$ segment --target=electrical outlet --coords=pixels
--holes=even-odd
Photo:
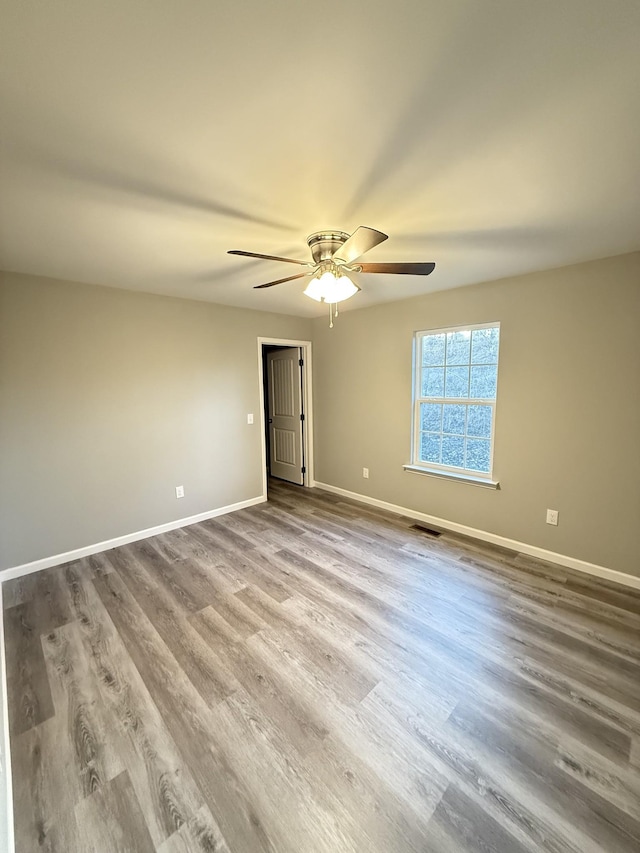
[[[184,498],[185,493],[184,490],[184,486],[180,485],[176,486],[175,490],[176,494],[176,498]]]
[[[558,510],[547,509],[546,519],[546,523],[551,525],[558,526],[558,518],[559,514]]]
[[[253,424],[254,422],[254,418],[253,413],[249,413],[248,415],[247,413],[247,424]]]
[[[363,469],[362,474],[363,478],[368,479],[369,477],[369,469],[365,467],[363,467]]]

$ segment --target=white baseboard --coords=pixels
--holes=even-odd
[[[425,522],[467,536],[484,541],[555,564],[640,590],[640,578],[615,570],[525,543],[414,510],[324,483],[316,481],[317,488],[349,498],[353,500]]]
[[[266,495],[261,495],[250,499],[149,528],[45,558],[9,568],[0,571],[0,583],[12,579],[111,549],[123,545],[196,523],[258,504],[267,501]]]
[[[5,820],[0,820],[0,850],[14,851],[14,832],[12,786],[10,746],[8,707],[6,661],[4,634],[2,589],[0,583],[0,671],[2,698],[0,706],[0,796],[3,802],[0,808],[0,814],[5,811]]]

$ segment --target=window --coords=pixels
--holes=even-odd
[[[462,474],[474,478],[491,480],[499,342],[499,324],[484,325],[418,332],[415,337],[413,450],[411,467],[442,473]]]

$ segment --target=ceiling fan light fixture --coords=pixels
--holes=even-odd
[[[289,276],[254,286],[254,290],[268,288],[312,275],[311,281],[303,293],[315,301],[329,305],[330,327],[333,328],[333,318],[338,316],[338,303],[355,295],[361,289],[351,278],[349,273],[375,273],[389,275],[429,275],[435,268],[435,263],[389,263],[361,263],[359,259],[367,252],[388,239],[388,235],[366,226],[360,226],[351,234],[335,230],[327,230],[314,233],[306,239],[313,258],[313,263],[280,256],[230,249],[229,254],[259,259],[291,263],[311,268],[312,272]]]
[[[324,271],[321,275],[314,277],[303,293],[316,301],[331,304],[335,304],[345,300],[356,294],[360,288],[347,276],[343,272],[336,275],[331,271]]]

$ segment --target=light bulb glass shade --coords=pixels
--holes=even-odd
[[[335,276],[330,271],[326,271],[319,277],[314,277],[309,284],[304,293],[311,298],[319,302],[323,301],[327,303],[334,304],[346,300],[358,292],[359,288],[345,275]]]

